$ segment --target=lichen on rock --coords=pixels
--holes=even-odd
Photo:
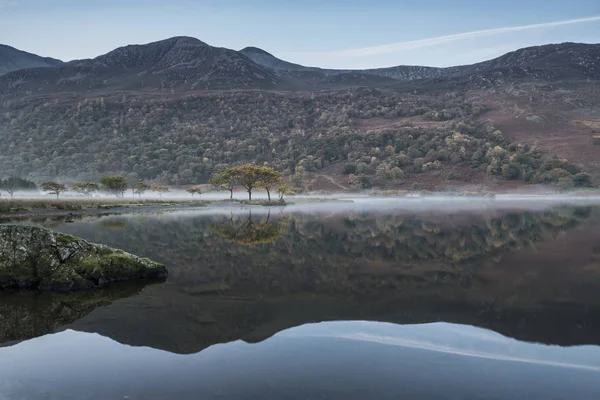
[[[22,288],[46,290],[72,290],[87,289],[103,286],[113,282],[137,279],[156,278],[166,278],[167,272],[162,264],[102,245],[90,243],[82,239],[38,227],[14,225],[0,225],[0,288]]]

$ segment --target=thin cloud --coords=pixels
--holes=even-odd
[[[468,32],[432,38],[409,41],[356,49],[328,52],[325,54],[336,56],[359,57],[395,53],[423,48],[460,40],[485,36],[501,34],[521,31],[541,29],[576,24],[580,24],[600,21],[600,16],[593,16],[584,18],[564,20],[544,23],[510,27],[506,27],[491,29]]]

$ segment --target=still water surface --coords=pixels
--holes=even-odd
[[[163,262],[171,272],[166,282],[137,282],[96,291],[66,294],[0,293],[0,390],[0,399],[120,399],[207,398],[240,399],[288,398],[349,399],[375,398],[456,399],[600,399],[600,210],[590,206],[484,206],[467,209],[371,207],[343,204],[318,208],[221,208],[169,213],[112,216],[69,223],[49,220],[33,222]]]

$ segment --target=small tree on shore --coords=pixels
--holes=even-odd
[[[245,164],[247,165],[240,166],[233,169],[233,175],[240,185],[244,187],[248,193],[249,201],[251,201],[252,197],[252,190],[257,187],[261,186],[261,179],[263,175],[262,167],[252,164]]]
[[[220,173],[208,182],[215,187],[219,189],[228,190],[230,193],[230,199],[234,198],[233,197],[233,189],[237,183],[237,179],[232,168],[227,168],[226,170]]]
[[[199,186],[196,186],[188,188],[187,187],[186,192],[187,192],[192,195],[193,198],[195,194],[201,195],[202,191],[200,187]]]
[[[128,184],[126,179],[124,176],[120,176],[114,175],[116,176],[106,176],[102,177],[100,183],[103,189],[109,193],[114,194],[115,196],[120,198],[124,197],[125,191],[127,190]]]
[[[287,183],[283,182],[278,186],[277,191],[279,195],[279,200],[281,201],[284,199],[284,195],[291,195],[295,194],[295,193]]]
[[[56,182],[51,181],[47,182],[44,182],[40,184],[40,188],[44,191],[49,193],[50,194],[55,194],[57,199],[58,199],[60,194],[67,191],[67,187],[63,184],[61,184]]]
[[[169,188],[166,186],[157,184],[152,186],[152,191],[159,193],[161,200],[162,198],[163,193],[169,192]]]
[[[15,178],[11,177],[4,180],[0,181],[0,188],[8,193],[12,199],[15,192],[17,188]]]
[[[265,166],[259,168],[259,181],[257,186],[263,188],[267,191],[268,199],[270,202],[271,200],[270,192],[273,187],[282,183],[282,177],[281,173],[277,171],[273,168]]]
[[[76,182],[71,186],[71,190],[75,192],[80,193],[88,197],[91,197],[92,193],[97,192],[100,188],[98,184],[93,182]]]
[[[152,188],[149,184],[142,180],[138,180],[135,185],[134,194],[137,194],[140,199],[141,197],[144,193]]]
[[[18,190],[35,190],[36,188],[35,183],[16,176],[12,176],[7,178],[0,181],[0,190],[5,190],[10,196],[12,200],[14,193]]]

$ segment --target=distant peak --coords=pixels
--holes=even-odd
[[[166,40],[168,40],[176,42],[177,44],[181,44],[185,45],[186,44],[197,45],[201,45],[208,46],[208,44],[198,39],[193,37],[183,36],[177,36],[169,39]]]
[[[144,44],[138,44],[132,46],[149,46],[162,45],[179,46],[183,45],[204,46],[209,46],[207,43],[203,42],[198,39],[193,37],[183,36],[177,36],[157,41]]]
[[[264,50],[256,47],[248,46],[250,47],[246,47],[239,51],[242,53],[257,53],[265,55],[271,56],[273,55]]]

